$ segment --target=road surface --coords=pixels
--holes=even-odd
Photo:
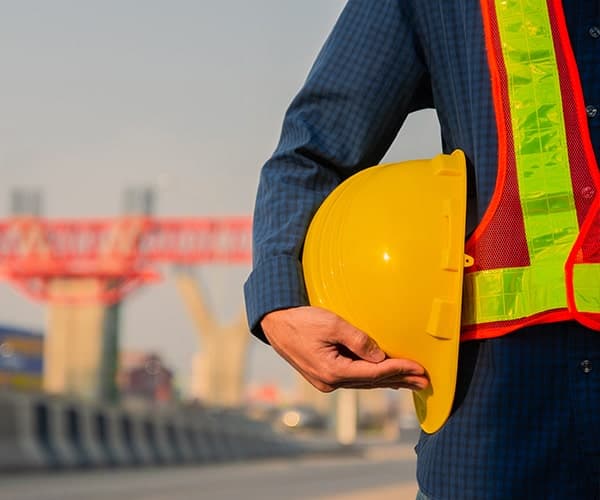
[[[367,447],[359,453],[342,454],[215,465],[195,465],[114,470],[70,471],[5,474],[0,475],[0,499],[5,500],[184,500],[190,499],[215,500],[373,500],[413,500],[416,493],[414,452],[409,444],[387,444]]]

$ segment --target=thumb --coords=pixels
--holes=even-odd
[[[346,322],[343,322],[343,327],[338,330],[339,336],[339,343],[345,346],[358,356],[363,359],[370,362],[377,363],[383,361],[386,357],[384,351],[380,349],[376,342],[365,333]]]

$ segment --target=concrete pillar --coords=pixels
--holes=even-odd
[[[244,390],[244,375],[247,341],[236,336],[236,330],[230,331],[222,328],[218,328],[207,335],[201,335],[201,351],[194,355],[192,375],[192,395],[212,405],[230,407],[239,405],[243,402]],[[243,331],[247,336],[247,330]]]
[[[357,434],[358,412],[358,391],[354,389],[341,389],[336,392],[336,436],[337,440],[340,444],[347,445],[353,444],[356,440]]]
[[[218,325],[212,313],[208,309],[197,281],[188,271],[179,270],[176,275],[176,285],[190,315],[196,327],[201,353],[194,359],[194,380],[191,386],[203,392],[194,395],[210,405],[231,407],[241,405],[243,401],[244,378],[249,338],[248,329],[243,310],[230,325]]]
[[[406,390],[401,390],[399,393],[398,412],[399,416],[399,429],[416,429],[419,427],[419,423],[414,405],[414,400],[412,391]]]
[[[55,279],[50,285],[50,301],[47,312],[47,325],[44,346],[44,390],[50,393],[70,395],[89,400],[101,399],[104,392],[106,381],[102,379],[103,366],[105,317],[106,313],[103,305],[92,301],[80,303],[70,303],[65,301],[66,297],[80,298],[94,295],[99,285],[95,279]],[[60,296],[60,301],[52,301],[53,296]]]

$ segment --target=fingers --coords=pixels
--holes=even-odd
[[[343,371],[339,375],[345,379],[352,380],[368,379],[369,380],[382,380],[399,376],[401,377],[410,376],[425,376],[425,371],[421,366],[411,360],[388,358],[379,363],[372,363],[362,360],[356,360],[352,362],[340,362],[339,369]]]
[[[336,333],[336,341],[345,346],[359,357],[372,363],[378,363],[382,361],[386,358],[384,351],[380,349],[376,342],[365,333],[346,322],[340,320]]]
[[[392,390],[406,389],[414,391],[418,391],[427,387],[428,383],[427,379],[419,377],[407,377],[405,378],[394,382],[390,381],[376,381],[371,384],[368,384],[364,382],[347,382],[339,388],[356,389],[394,389]]]
[[[426,388],[429,382],[423,368],[419,365],[409,360],[393,359],[389,358],[377,364],[362,360],[353,360],[346,358],[338,357],[320,372],[314,372],[305,377],[319,390],[326,392],[342,387],[353,388],[408,388],[414,390],[418,390]]]
[[[407,389],[417,391],[427,388],[429,382],[426,377],[410,376],[394,377],[394,378],[379,380],[337,380],[330,384],[324,382],[320,379],[316,379],[309,377],[304,377],[316,388],[322,392],[328,393],[340,388],[367,389]]]
[[[413,390],[421,390],[427,387],[429,383],[428,379],[423,376],[414,376],[409,375],[405,376],[396,376],[384,379],[374,380],[367,380],[363,379],[359,380],[344,380],[339,387],[350,388],[392,388],[390,389],[407,388]]]

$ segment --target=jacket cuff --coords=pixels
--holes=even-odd
[[[260,325],[260,321],[266,314],[275,310],[308,305],[309,304],[304,282],[302,267],[298,259],[288,256],[279,256],[267,259],[253,269],[244,285],[244,293],[246,310],[248,322],[252,334],[267,344],[268,342]]]

